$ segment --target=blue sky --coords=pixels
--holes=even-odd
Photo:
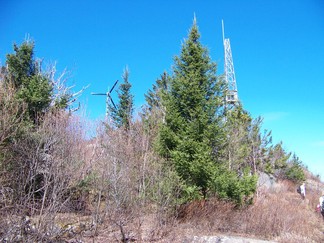
[[[76,85],[75,90],[90,84],[80,99],[90,119],[103,119],[105,112],[105,97],[90,96],[90,92],[105,92],[117,79],[121,80],[122,71],[127,65],[130,71],[130,81],[133,86],[132,91],[135,96],[135,102],[138,107],[144,103],[144,95],[163,71],[171,72],[174,56],[180,53],[181,43],[187,36],[195,12],[201,36],[201,42],[209,49],[211,58],[218,63],[218,75],[223,72],[223,54],[221,20],[225,21],[225,36],[230,38],[240,101],[253,117],[264,116],[264,128],[272,131],[274,142],[283,141],[285,150],[295,152],[314,174],[320,174],[324,179],[324,42],[324,2],[320,0],[281,0],[255,1],[228,0],[224,1],[210,0],[201,1],[185,0],[178,1],[164,0],[155,1],[141,0],[107,1],[86,1],[67,0],[48,1],[0,0],[0,64],[5,64],[5,55],[12,52],[13,43],[21,44],[27,33],[36,42],[35,54],[46,62],[57,62],[57,70],[61,73],[65,67],[71,71],[69,84]]]

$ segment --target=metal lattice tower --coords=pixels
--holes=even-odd
[[[227,86],[225,102],[226,102],[226,107],[229,109],[233,106],[237,104],[239,100],[238,99],[238,94],[235,75],[232,55],[229,38],[225,38],[224,33],[224,24],[222,19],[222,30],[224,49],[224,67],[225,79]]]

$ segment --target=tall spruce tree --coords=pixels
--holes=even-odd
[[[27,103],[27,113],[29,118],[32,122],[37,123],[39,118],[47,111],[50,106],[52,99],[53,88],[52,84],[46,75],[42,74],[40,69],[40,65],[35,61],[34,56],[34,43],[28,40],[21,44],[21,46],[14,45],[14,54],[8,54],[6,62],[8,69],[7,74],[5,78],[5,83],[9,84],[14,86],[17,91],[17,98],[23,102]]]
[[[216,75],[216,64],[211,61],[207,49],[201,45],[199,40],[200,36],[195,18],[193,24],[190,30],[188,39],[183,43],[180,56],[175,57],[174,73],[171,79],[170,86],[170,91],[165,96],[163,100],[163,104],[166,110],[165,121],[160,130],[159,139],[159,151],[161,155],[169,159],[179,175],[184,181],[188,191],[197,196],[202,196],[206,198],[211,178],[218,166],[217,161],[217,154],[219,153],[224,136],[219,125],[220,120],[218,113],[221,106],[221,84]]]
[[[108,109],[109,107],[111,117],[115,126],[119,128],[123,127],[127,130],[129,130],[132,121],[133,109],[134,111],[133,102],[134,97],[131,93],[131,84],[129,81],[129,71],[127,67],[126,67],[124,71],[122,76],[123,80],[123,83],[119,85],[118,90],[118,96],[119,100],[117,105],[116,103],[116,107],[111,104],[110,103]]]

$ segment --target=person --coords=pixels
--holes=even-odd
[[[305,199],[306,195],[306,192],[305,183],[302,183],[300,186],[300,193],[302,197],[302,199]]]
[[[323,205],[324,201],[324,192],[323,192],[319,199],[320,211],[323,217],[323,221],[324,219],[324,203]]]

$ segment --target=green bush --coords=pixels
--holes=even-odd
[[[304,181],[305,181],[306,178],[305,175],[301,162],[300,162],[297,157],[297,160],[295,160],[288,164],[288,166],[285,170],[285,178],[289,180],[293,181],[297,183]]]
[[[250,169],[246,168],[243,173],[242,177],[238,177],[235,172],[224,169],[220,171],[220,173],[214,175],[214,179],[211,183],[211,187],[213,191],[219,198],[223,199],[227,199],[235,202],[237,205],[250,204],[254,194],[256,190],[257,182],[257,175],[250,175]]]

